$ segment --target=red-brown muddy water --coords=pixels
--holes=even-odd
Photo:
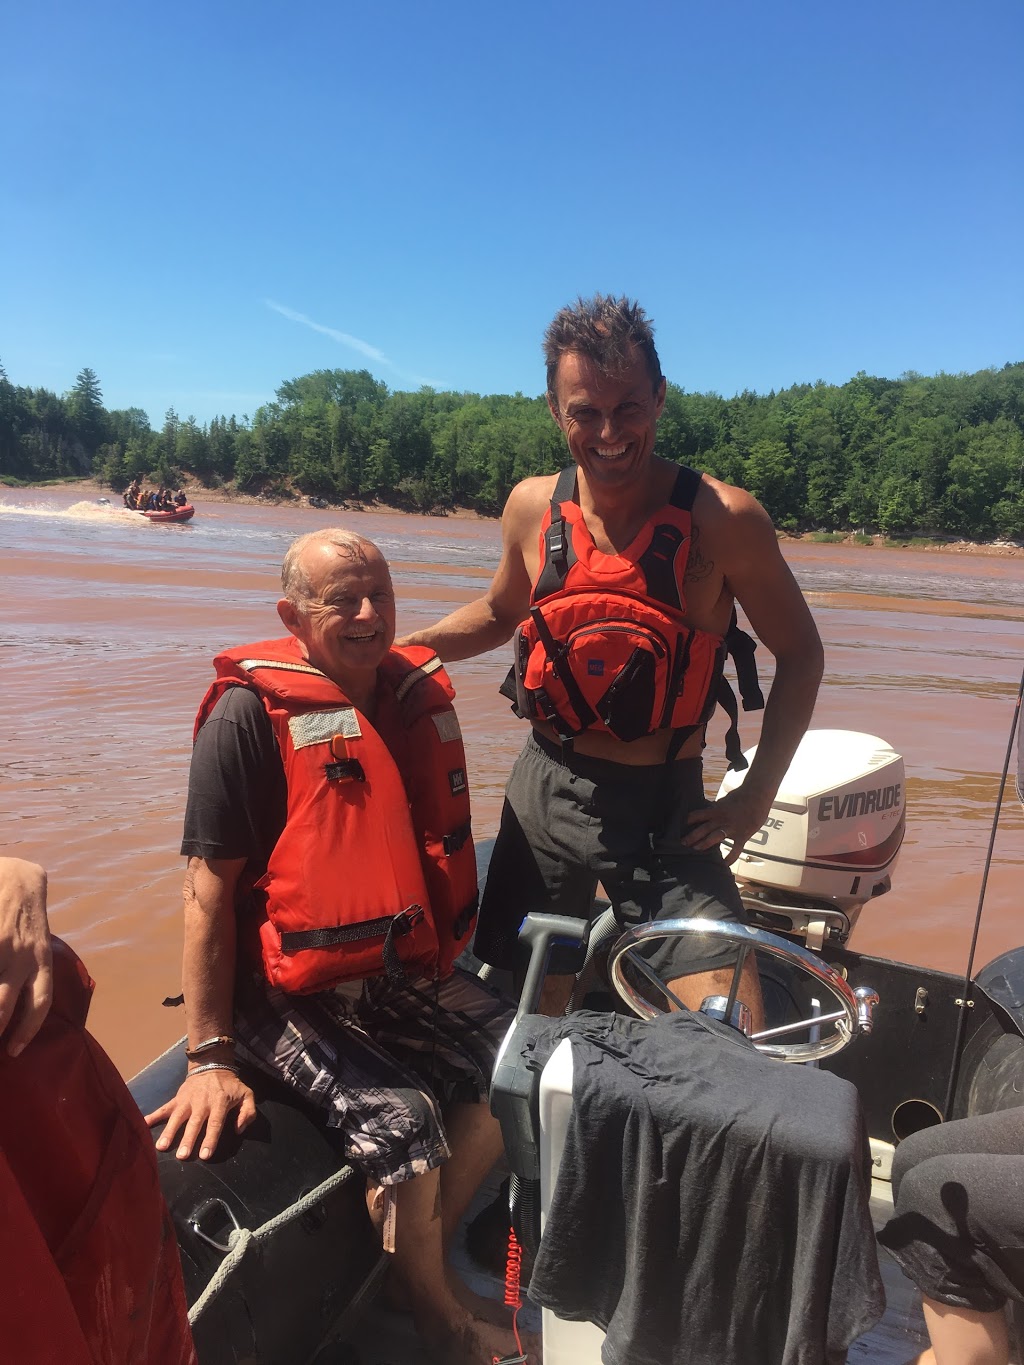
[[[74,945],[98,982],[91,1027],[128,1075],[180,1034],[183,1016],[159,1003],[179,991],[181,857],[177,854],[194,715],[217,649],[276,634],[277,573],[284,548],[298,534],[338,520],[374,539],[391,561],[398,594],[400,632],[428,622],[484,590],[499,556],[497,522],[202,503],[187,526],[153,526],[134,513],[81,501],[81,492],[5,490],[0,496],[0,542],[6,589],[0,634],[6,719],[0,797],[3,851],[41,861],[50,869],[52,925]],[[965,963],[996,795],[1024,653],[1024,566],[1020,560],[797,544],[784,547],[825,639],[828,662],[813,725],[871,731],[905,755],[909,827],[891,892],[865,908],[853,944],[858,948],[956,971]],[[451,667],[468,746],[477,835],[495,832],[505,778],[525,733],[495,690],[506,670],[505,650]],[[977,963],[1023,941],[1024,814],[1008,791],[996,845]],[[713,725],[707,753],[707,788],[715,790],[722,773],[720,724]],[[757,717],[746,717],[741,731],[746,745],[757,741]]]

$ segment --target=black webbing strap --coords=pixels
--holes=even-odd
[[[561,471],[556,482],[550,506],[550,524],[544,535],[544,560],[532,595],[534,601],[542,600],[562,587],[570,566],[570,547],[565,520],[561,511],[562,502],[578,500],[578,484],[576,466],[572,465]]]
[[[682,747],[691,736],[702,728],[701,723],[673,729],[661,771],[661,783],[663,788],[662,817],[657,828],[651,830],[649,837],[652,850],[665,834],[674,808],[672,782],[673,766]],[[628,927],[616,907],[615,912],[616,920],[623,931]]]
[[[658,728],[667,728],[671,722],[672,711],[677,697],[681,689],[682,680],[689,663],[693,637],[693,631],[689,629],[684,633],[677,633],[671,671],[666,690],[666,700]]]
[[[586,729],[596,720],[597,716],[584,697],[566,659],[566,646],[555,640],[538,606],[532,606],[529,610],[540,640],[556,676],[562,684],[579,722],[579,729],[569,734],[579,733]]]
[[[464,936],[468,931],[477,913],[479,902],[479,894],[478,892],[457,916],[453,924],[453,933],[456,940]]]
[[[446,856],[450,856],[454,852],[461,851],[471,834],[471,821],[467,821],[448,835],[443,836],[442,842],[443,850]]]
[[[757,645],[755,639],[739,627],[735,608],[724,640],[726,651],[734,663],[744,711],[763,709],[765,703],[756,670],[755,653]]]
[[[671,505],[687,511],[692,511],[694,500],[703,480],[700,472],[686,466],[680,466],[669,501]]]
[[[738,706],[735,692],[728,680],[724,676],[720,676],[716,696],[717,703],[728,715],[730,723],[725,736],[725,748],[729,769],[737,771],[745,770],[749,765],[743,754],[738,728]]]
[[[405,978],[405,970],[395,947],[395,939],[408,935],[423,916],[423,908],[417,904],[394,916],[385,916],[351,925],[328,927],[304,931],[289,931],[280,935],[282,951],[289,954],[310,949],[329,948],[383,936],[382,954],[386,975],[393,984],[400,984]]]

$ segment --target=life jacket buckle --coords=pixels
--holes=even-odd
[[[418,904],[413,904],[394,917],[394,935],[403,936],[412,931],[419,922],[423,920],[425,912],[422,906]]]
[[[565,523],[561,519],[556,523],[551,525],[546,534],[546,540],[548,553],[556,558],[564,560],[567,556],[568,550],[568,543],[565,533]]]
[[[364,769],[358,759],[346,759],[346,760],[326,764],[324,770],[327,780],[331,782],[346,782],[350,781],[365,782],[366,778]]]
[[[445,855],[450,857],[453,853],[460,851],[465,845],[471,833],[471,825],[468,821],[451,833],[442,837],[442,846]]]

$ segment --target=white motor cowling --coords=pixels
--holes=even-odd
[[[775,797],[767,823],[749,839],[733,869],[747,908],[767,926],[799,933],[814,948],[827,936],[845,941],[863,903],[887,890],[905,831],[905,772],[902,756],[878,736],[843,730],[811,730],[805,734]],[[719,798],[742,783],[746,773],[729,771],[721,784]],[[745,753],[749,761],[757,749]]]

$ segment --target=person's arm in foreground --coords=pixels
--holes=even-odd
[[[528,611],[531,587],[523,556],[523,547],[530,535],[536,535],[541,516],[536,512],[537,497],[533,486],[542,481],[529,480],[512,490],[502,516],[503,556],[486,593],[430,626],[409,635],[396,642],[399,646],[420,645],[433,649],[443,662],[469,658],[496,648],[507,642]]]
[[[725,561],[725,580],[758,637],[775,658],[775,672],[765,709],[757,751],[741,785],[706,808],[690,814],[692,830],[685,843],[701,850],[719,845],[723,831],[733,844],[729,862],[736,861],[748,838],[763,826],[782,779],[810,722],[823,670],[823,646],[806,601],[781,553],[770,519],[755,500],[737,490],[729,490],[732,506],[728,540],[731,548]]]
[[[47,881],[45,870],[41,866],[18,858],[2,857],[0,861],[0,1031],[8,1053],[13,1057],[18,1056],[35,1036],[46,1017],[52,1001],[52,953],[46,911]]]
[[[209,860],[193,857],[188,862],[184,891],[185,935],[182,977],[190,1048],[217,1037],[232,1035],[236,940],[235,893],[246,860]],[[176,1154],[180,1160],[189,1157],[201,1136],[200,1159],[212,1158],[229,1115],[236,1110],[235,1129],[241,1133],[257,1114],[253,1092],[232,1070],[218,1069],[192,1075],[200,1066],[219,1062],[234,1067],[234,1048],[229,1045],[206,1052],[188,1067],[190,1072],[173,1098],[145,1118],[151,1126],[168,1121],[155,1146],[168,1151],[180,1131],[184,1129]]]

